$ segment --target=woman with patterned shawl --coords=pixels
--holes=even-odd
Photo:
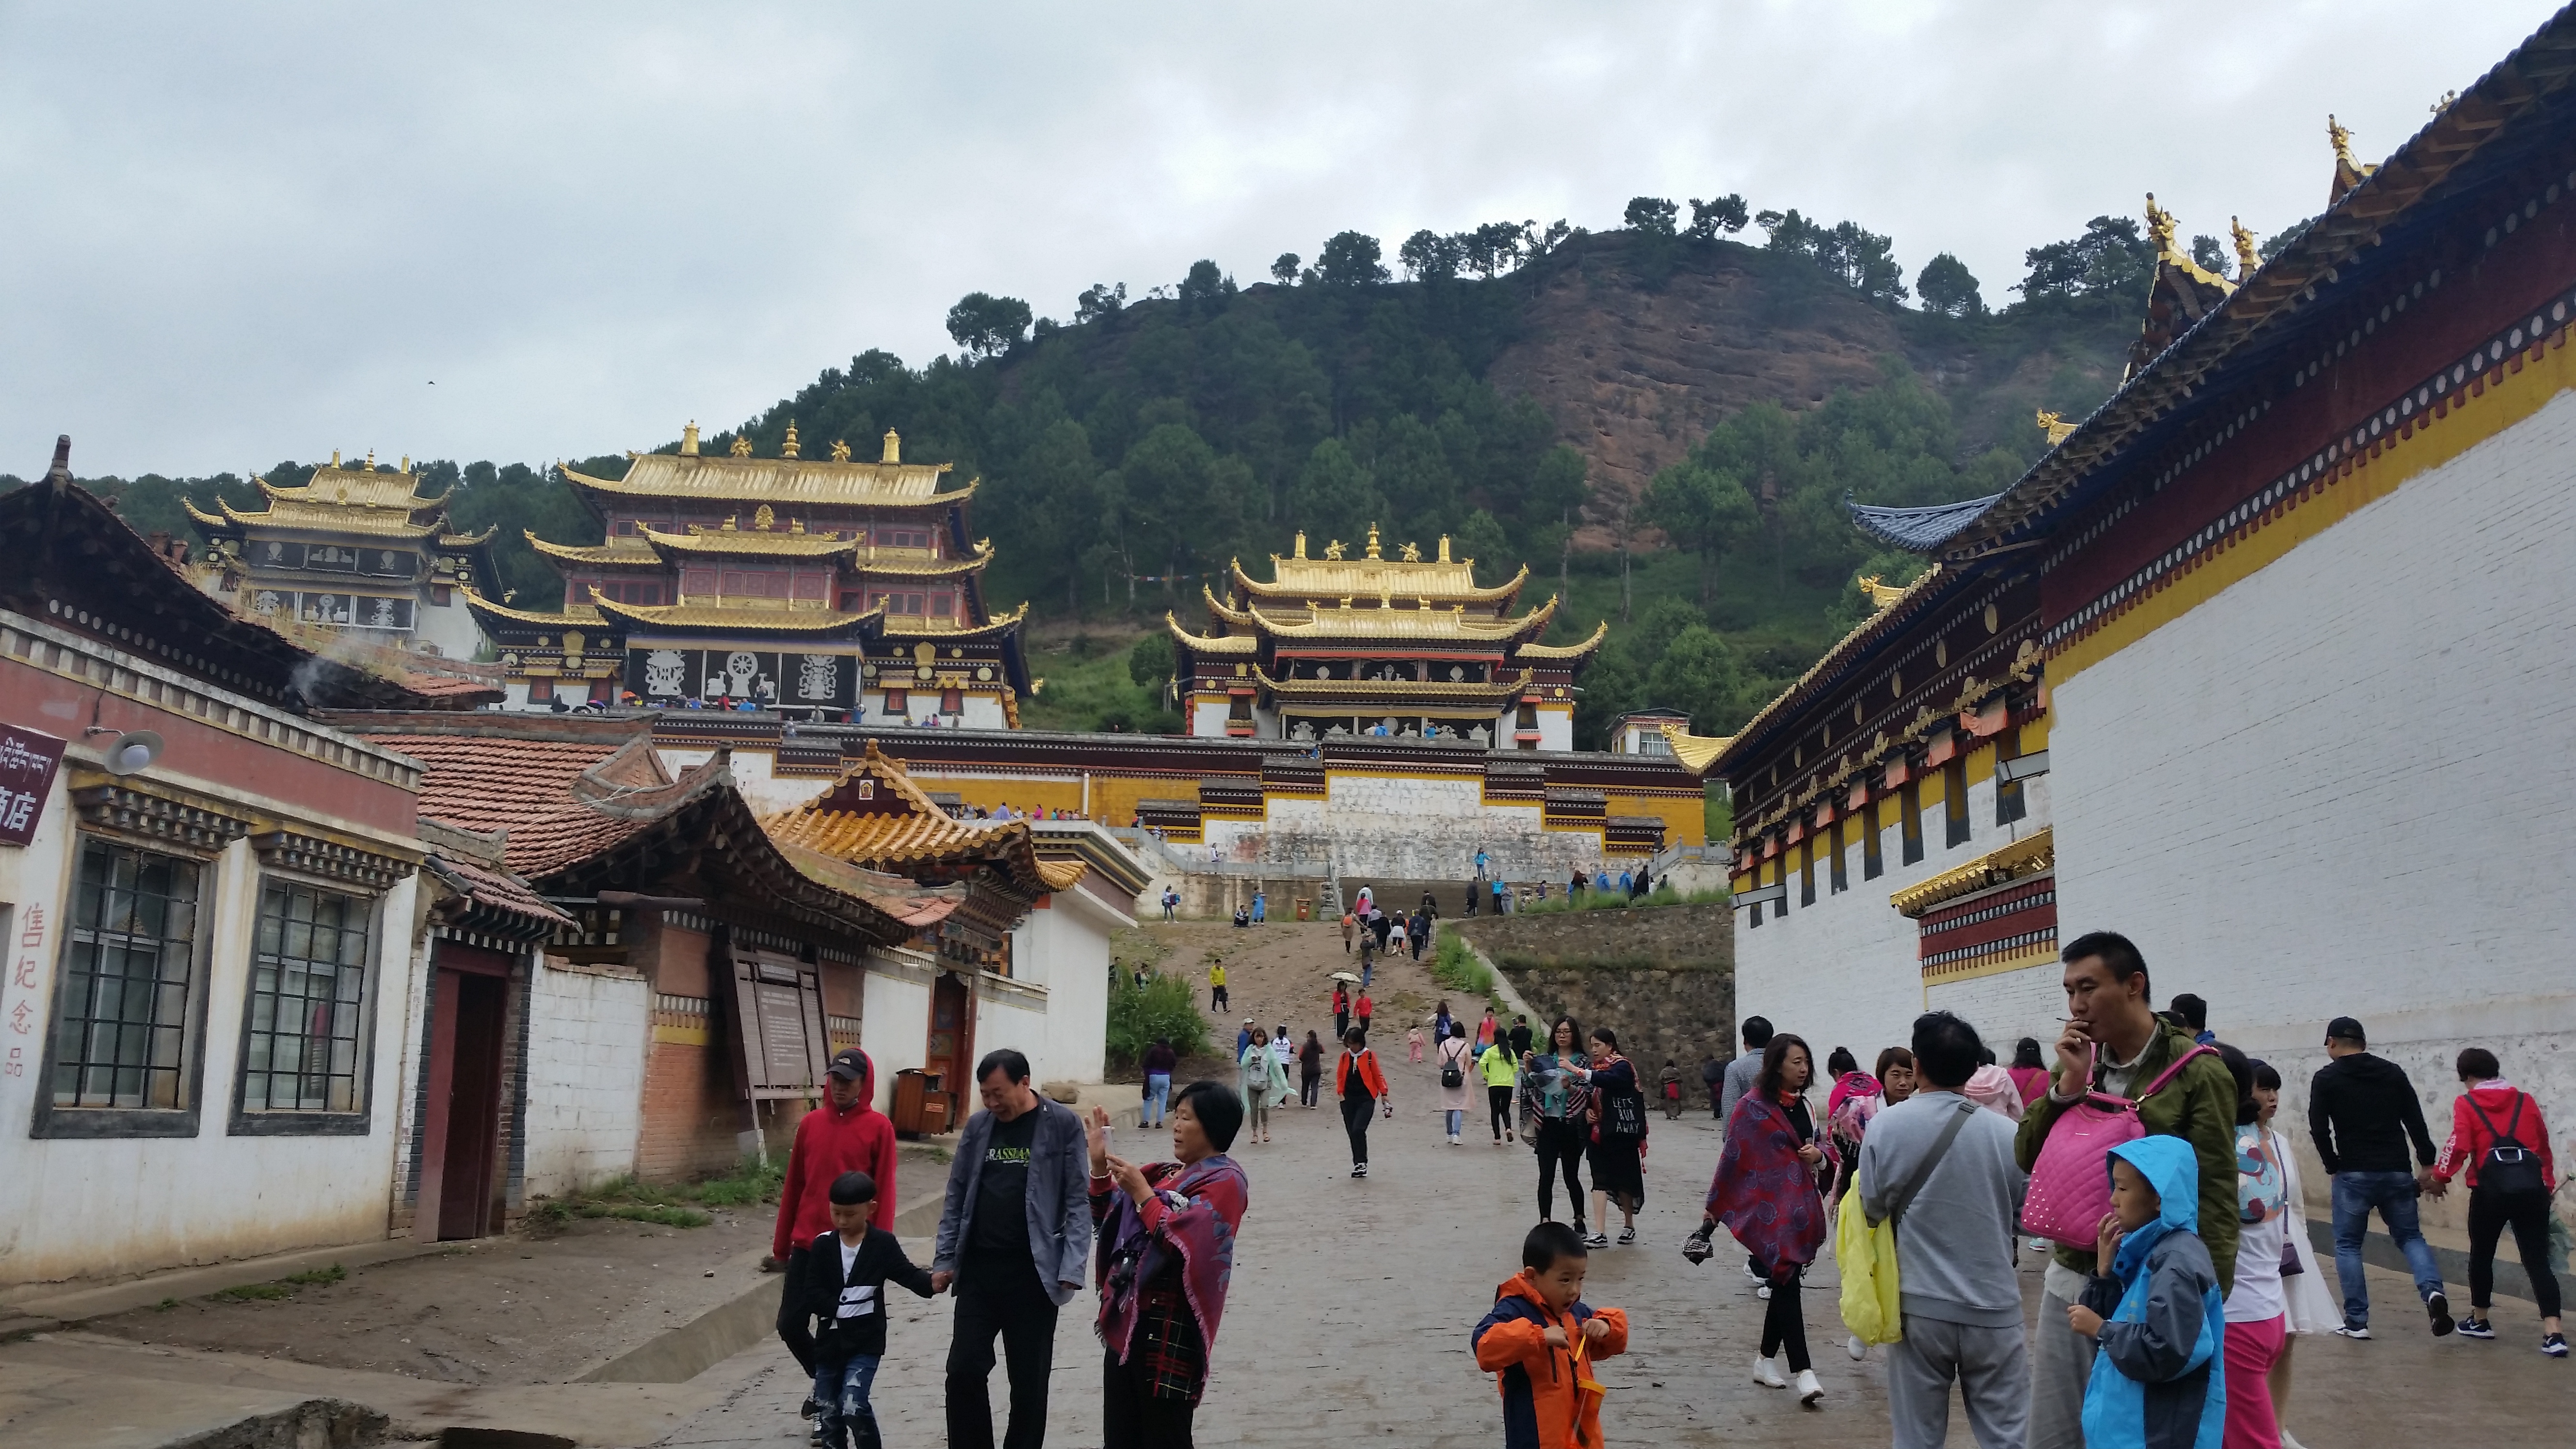
[[[1248,1204],[1248,1185],[1241,1167],[1225,1154],[1243,1123],[1243,1103],[1234,1088],[1204,1079],[1183,1089],[1170,1119],[1174,1160],[1138,1166],[1108,1153],[1108,1116],[1096,1106],[1087,1129],[1091,1164],[1090,1201],[1098,1245],[1096,1283],[1102,1300],[1095,1327],[1105,1347],[1103,1425],[1106,1449],[1190,1449],[1192,1417],[1205,1389],[1209,1353],[1222,1317],[1235,1239]]]
[[[1720,1221],[1759,1265],[1767,1283],[1768,1305],[1753,1379],[1767,1387],[1787,1387],[1774,1358],[1784,1350],[1802,1402],[1812,1404],[1822,1397],[1808,1354],[1799,1291],[1801,1273],[1820,1251],[1828,1226],[1817,1179],[1824,1152],[1815,1144],[1816,1126],[1803,1095],[1812,1074],[1812,1058],[1802,1038],[1782,1032],[1768,1044],[1754,1089],[1739,1099],[1729,1123],[1705,1208],[1703,1234]]]

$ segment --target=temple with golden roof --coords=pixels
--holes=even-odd
[[[1230,569],[1228,598],[1203,588],[1211,632],[1196,634],[1166,615],[1178,655],[1177,679],[1192,735],[1311,740],[1360,735],[1559,751],[1572,749],[1574,680],[1602,644],[1606,623],[1581,642],[1557,647],[1541,643],[1560,601],[1513,613],[1528,569],[1497,585],[1477,584],[1472,559],[1455,559],[1445,535],[1429,560],[1410,542],[1389,559],[1373,524],[1360,557],[1350,558],[1339,540],[1312,559],[1302,531],[1289,558],[1273,556],[1270,580],[1253,579],[1237,561]]]
[[[248,615],[347,632],[375,643],[418,648],[459,660],[473,659],[483,638],[461,596],[495,578],[489,546],[493,530],[464,534],[450,528],[445,494],[423,498],[408,457],[393,469],[378,468],[371,453],[359,466],[344,466],[338,451],[301,486],[280,486],[252,476],[266,503],[258,510],[238,510],[218,497],[212,513],[182,498],[191,521],[213,551],[209,589]]]
[[[969,535],[966,508],[977,486],[940,490],[949,463],[903,463],[897,433],[887,431],[880,460],[852,461],[847,443],[834,442],[826,459],[803,459],[792,422],[779,457],[757,458],[743,437],[724,455],[702,454],[693,422],[676,454],[631,454],[626,476],[612,480],[561,470],[578,499],[603,525],[603,544],[567,545],[527,536],[565,581],[559,610],[520,610],[475,593],[467,602],[501,651],[517,707],[626,702],[669,708],[754,705],[822,720],[1016,729],[1019,699],[1035,692],[1019,639],[1026,608],[995,614],[980,580],[992,549]]]

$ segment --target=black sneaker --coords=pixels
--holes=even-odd
[[[1586,1248],[1607,1248],[1610,1244],[1610,1240],[1606,1234],[1595,1233],[1585,1239]]]
[[[1363,1163],[1354,1165],[1350,1175],[1355,1179],[1364,1179],[1367,1175],[1367,1165]]]
[[[1588,1237],[1589,1234],[1585,1218],[1577,1214],[1572,1221],[1572,1227],[1578,1238]]]
[[[2544,1336],[2539,1350],[2545,1355],[2557,1358],[2564,1358],[2568,1356],[2568,1347],[2563,1333],[2549,1333]]]
[[[2457,1322],[2457,1332],[2464,1337],[2485,1340],[2493,1340],[2496,1334],[2490,1321],[2473,1315],[2462,1318]]]
[[[2452,1334],[2456,1325],[2448,1309],[2447,1297],[2441,1290],[2435,1290],[2424,1299],[2430,1322],[2431,1332],[2436,1338]]]
[[[1623,1231],[1616,1241],[1620,1246],[1627,1246],[1634,1245],[1637,1240],[1637,1233],[1634,1227],[1630,1226]]]

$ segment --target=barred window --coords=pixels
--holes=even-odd
[[[358,1112],[364,1105],[360,1082],[364,1061],[360,1035],[369,956],[369,900],[272,881],[264,887],[252,973],[240,1103],[242,1111]]]
[[[84,837],[54,1034],[53,1105],[60,1108],[180,1109],[188,1105],[187,1057],[200,867],[192,862]]]

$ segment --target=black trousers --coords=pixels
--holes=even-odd
[[[2550,1195],[2540,1191],[2502,1195],[2480,1185],[2470,1189],[2468,1213],[2470,1303],[2483,1312],[2493,1304],[2494,1258],[2504,1229],[2510,1225],[2540,1315],[2545,1319],[2561,1313],[2561,1293],[2548,1261]]]
[[[1812,1367],[1808,1351],[1801,1304],[1799,1266],[1792,1264],[1773,1270],[1768,1279],[1771,1289],[1762,1329],[1761,1352],[1765,1358],[1773,1356],[1785,1347],[1788,1367],[1793,1374]]]
[[[1033,1270],[1021,1268],[1017,1277],[988,1275],[979,1283],[969,1262],[957,1280],[952,1343],[946,1367],[946,1425],[950,1449],[994,1449],[989,1379],[995,1361],[994,1338],[1000,1335],[1007,1365],[1010,1421],[1002,1442],[1006,1449],[1041,1449],[1044,1439],[1057,1307]]]
[[[810,1318],[797,1294],[811,1248],[797,1247],[791,1249],[783,1275],[781,1303],[776,1320],[777,1334],[799,1364],[810,1384],[816,1371],[815,1342],[810,1326]]]
[[[1212,988],[1212,1010],[1227,1010],[1229,1002],[1227,987],[1219,985]]]
[[[1302,1104],[1308,1108],[1313,1108],[1318,1102],[1321,1077],[1317,1075],[1304,1075],[1301,1080],[1300,1097]]]
[[[1583,1129],[1562,1119],[1538,1118],[1536,1149],[1539,1165],[1538,1201],[1543,1218],[1552,1218],[1554,1179],[1561,1168],[1573,1218],[1579,1222],[1585,1217],[1587,1204],[1579,1174],[1584,1152]]]
[[[1196,1405],[1188,1400],[1156,1398],[1151,1392],[1150,1376],[1133,1365],[1121,1365],[1113,1352],[1104,1356],[1103,1430],[1105,1449],[1192,1449],[1192,1422]]]
[[[1354,1166],[1365,1166],[1368,1160],[1368,1131],[1376,1103],[1374,1098],[1364,1093],[1356,1091],[1342,1098],[1342,1110]]]
[[[1514,1089],[1509,1085],[1489,1085],[1488,1092],[1490,1124],[1493,1138],[1499,1142],[1511,1127],[1511,1108]]]

